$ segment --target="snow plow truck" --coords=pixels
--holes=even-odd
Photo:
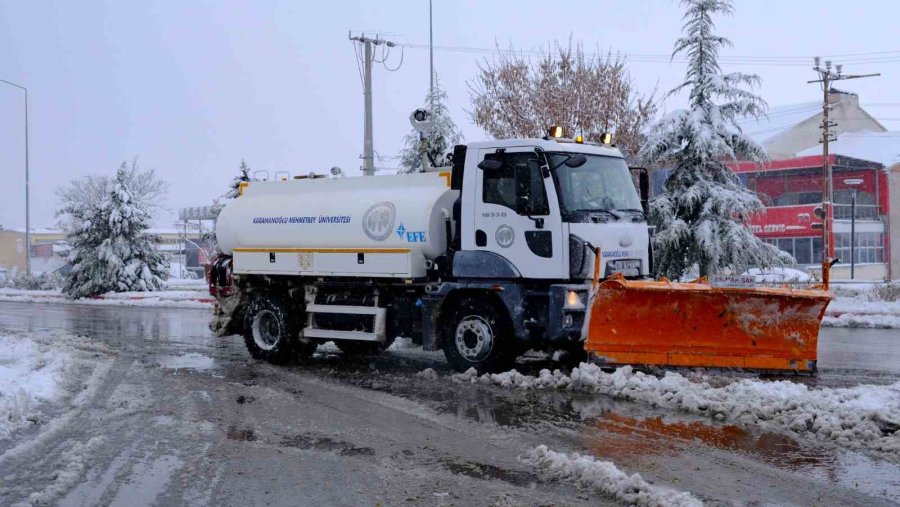
[[[217,221],[216,234],[222,253],[208,269],[210,292],[217,300],[210,328],[220,335],[241,334],[252,357],[278,363],[313,354],[317,346],[331,340],[346,354],[372,354],[386,349],[396,337],[408,337],[426,350],[441,350],[456,370],[501,371],[511,368],[516,357],[530,349],[587,351],[595,361],[611,364],[741,368],[778,371],[815,372],[818,330],[830,297],[826,286],[807,289],[712,286],[704,278],[687,284],[652,279],[650,231],[646,219],[648,179],[645,171],[636,178],[614,145],[548,136],[543,138],[488,141],[454,147],[450,166],[421,173],[367,177],[310,177],[242,183],[241,195],[223,207]]]

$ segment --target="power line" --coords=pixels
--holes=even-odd
[[[810,57],[806,56],[783,56],[779,55],[763,56],[734,55],[719,57],[719,61],[726,64],[760,65],[769,66],[788,66],[805,67]],[[585,52],[585,56],[591,57],[620,56],[631,61],[647,63],[686,63],[689,58],[664,54],[653,54],[631,53],[610,50],[605,52]],[[502,54],[524,56],[545,56],[549,50],[527,50],[458,46],[433,46],[434,50],[449,52],[476,54]],[[832,56],[854,56],[844,60],[845,64],[857,65],[879,63],[893,63],[900,62],[900,51],[877,51],[879,52],[853,53]],[[398,46],[414,49],[430,49],[428,44],[402,43]]]

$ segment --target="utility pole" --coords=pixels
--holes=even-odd
[[[393,42],[381,39],[377,36],[373,39],[362,34],[358,36],[349,36],[350,40],[363,46],[362,68],[363,76],[364,98],[364,152],[362,156],[364,176],[374,176],[373,120],[372,99],[372,65],[374,61],[373,46],[385,45],[390,48],[396,46]]]
[[[25,161],[25,221],[26,219],[25,234],[26,274],[31,276],[31,234],[30,219],[29,162],[28,102],[28,91],[26,87],[1,79],[0,82],[7,84],[20,89],[24,92],[24,121]]]
[[[832,169],[829,158],[829,142],[838,140],[831,133],[830,129],[838,124],[829,120],[829,112],[831,108],[829,101],[829,94],[834,81],[880,76],[880,73],[860,75],[843,75],[841,64],[837,64],[832,71],[832,61],[826,59],[824,69],[819,57],[814,57],[814,69],[819,75],[819,79],[807,81],[810,83],[822,83],[823,95],[823,120],[820,127],[823,131],[821,142],[823,146],[823,174],[825,181],[823,188],[823,208],[824,212],[823,227],[823,259],[829,259],[831,254],[831,225],[830,220],[833,215],[832,205],[833,191],[833,184]]]

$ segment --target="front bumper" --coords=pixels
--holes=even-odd
[[[590,301],[590,284],[561,284],[550,286],[549,299],[547,334],[549,341],[577,342],[586,340],[587,327],[585,323],[587,318]],[[577,296],[577,301],[574,305],[569,299],[569,292],[574,292]]]

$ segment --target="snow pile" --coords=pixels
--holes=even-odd
[[[499,374],[478,375],[474,369],[453,376],[454,381],[493,384],[505,387],[528,389],[560,389],[607,395],[619,399],[631,400],[735,422],[744,425],[753,425],[814,438],[846,447],[883,453],[900,460],[900,382],[886,386],[861,385],[849,388],[829,388],[809,389],[806,385],[783,381],[768,382],[750,379],[744,379],[718,388],[706,382],[694,382],[677,373],[668,372],[662,377],[636,372],[628,365],[607,374],[594,364],[583,363],[568,375],[560,371],[541,370],[538,376],[523,375],[514,370]]]
[[[207,284],[206,280],[201,278],[195,279],[178,278],[170,277],[165,283],[166,290],[190,290],[207,291]]]
[[[417,348],[421,348],[421,346],[414,343],[412,338],[406,337],[397,337],[393,342],[387,349],[393,351],[403,350],[407,350]]]
[[[213,298],[199,291],[172,291],[111,293],[105,294],[96,299],[92,298],[68,299],[60,291],[49,291],[6,289],[0,289],[0,301],[39,303],[74,304],[80,304],[102,306],[148,306],[172,308],[197,308],[208,309],[212,307]]]
[[[826,327],[857,328],[896,329],[900,329],[900,315],[872,314],[857,314],[847,313],[835,316],[827,315],[823,319],[822,325]]]
[[[438,373],[432,368],[427,368],[419,372],[414,376],[426,379],[435,380],[439,378]]]
[[[70,354],[46,346],[21,336],[0,335],[0,440],[8,438],[14,430],[41,419],[40,403],[56,401],[63,396],[66,369],[71,359]]]
[[[859,297],[836,297],[828,306],[826,316],[823,320],[823,325],[833,327],[876,328],[882,328],[893,329],[900,328],[900,301],[873,301]]]
[[[809,282],[813,279],[809,274],[803,271],[791,268],[779,267],[773,267],[768,269],[753,268],[749,269],[743,273],[745,275],[754,276],[757,283],[774,283],[797,282]]]
[[[614,497],[619,500],[632,505],[645,506],[681,506],[688,507],[701,506],[702,502],[689,493],[676,491],[648,484],[638,473],[628,475],[619,469],[611,462],[598,460],[593,457],[576,453],[568,454],[551,451],[544,445],[540,445],[521,458],[522,462],[533,465],[552,478],[573,481],[580,487],[597,491]]]

